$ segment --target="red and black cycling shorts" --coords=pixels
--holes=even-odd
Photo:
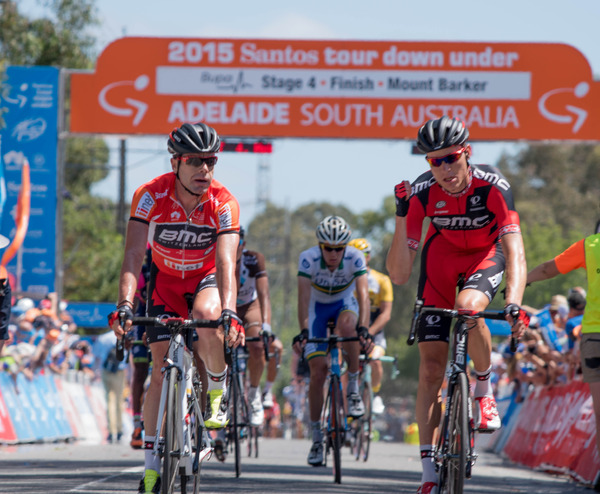
[[[151,267],[148,291],[147,313],[148,317],[157,317],[165,315],[188,318],[191,313],[193,302],[199,292],[207,288],[217,288],[216,276],[214,272],[205,273],[195,276],[191,275],[184,278],[177,277],[161,272],[153,262]],[[169,339],[170,335],[168,330],[159,328],[147,327],[146,330],[149,342],[152,343]]]
[[[454,309],[458,286],[460,290],[469,289],[475,289],[485,294],[490,302],[493,299],[501,282],[505,267],[505,258],[499,241],[486,250],[466,251],[451,244],[440,235],[433,235],[424,246],[421,259],[421,268],[418,292],[418,298],[424,301],[424,306],[431,306]],[[434,315],[427,315],[421,319],[418,334],[418,342],[433,341],[449,341],[451,318]]]

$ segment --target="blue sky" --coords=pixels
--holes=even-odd
[[[499,2],[464,0],[457,2],[430,0],[426,2],[398,0],[346,1],[305,0],[301,2],[223,0],[216,2],[197,0],[172,1],[156,0],[97,0],[100,25],[94,32],[98,40],[98,54],[110,42],[122,36],[155,36],[320,39],[413,41],[552,42],[568,43],[581,51],[589,62],[596,79],[600,78],[600,38],[597,34],[600,15],[600,0],[506,0]],[[427,169],[423,157],[411,156],[409,141],[370,141],[295,139],[281,139],[274,142],[274,153],[265,159],[271,169],[265,186],[271,201],[278,205],[294,208],[308,202],[326,200],[334,204],[343,204],[355,212],[380,208],[384,197],[391,194],[394,184],[404,179],[412,180]],[[256,155],[235,155],[231,153],[222,156],[215,174],[237,197],[242,207],[242,223],[247,224],[257,212],[258,172],[260,157]],[[148,138],[128,139],[127,194],[129,198],[138,185],[170,169],[165,146],[166,139]],[[495,164],[502,152],[513,153],[519,144],[506,143],[475,143],[474,162]],[[117,176],[116,172],[94,188],[96,193],[116,198]],[[33,15],[41,10],[42,0],[21,0],[18,5],[21,12]],[[117,140],[110,139],[112,165],[118,165]]]

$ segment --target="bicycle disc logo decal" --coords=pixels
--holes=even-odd
[[[441,320],[441,316],[437,315],[429,315],[425,317],[427,325],[428,326],[437,326],[439,325]]]
[[[588,112],[581,108],[569,104],[565,105],[565,114],[560,114],[554,113],[548,110],[546,106],[548,99],[557,94],[562,93],[573,93],[576,98],[580,99],[584,97],[588,94],[590,87],[589,83],[585,82],[580,82],[573,88],[561,88],[552,90],[544,94],[540,99],[538,103],[538,108],[541,114],[547,119],[553,122],[561,124],[573,124],[572,130],[575,135],[578,132],[587,118]]]

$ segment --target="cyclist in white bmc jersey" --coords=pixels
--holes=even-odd
[[[326,337],[328,320],[335,321],[335,335],[346,337],[359,336],[361,342],[347,342],[342,345],[348,363],[347,410],[349,416],[357,418],[364,414],[365,408],[358,391],[359,360],[361,345],[370,352],[372,345],[368,330],[370,310],[368,291],[367,270],[364,254],[356,248],[346,246],[351,236],[351,229],[342,217],[328,216],[318,226],[316,232],[319,244],[301,253],[299,258],[298,279],[298,316],[301,333],[294,338],[294,350],[299,353],[303,350],[310,367],[309,406],[313,444],[308,457],[308,464],[315,466],[323,465],[323,433],[320,426],[320,420],[323,403],[323,389],[327,375],[327,344],[306,343],[304,340],[310,337]]]

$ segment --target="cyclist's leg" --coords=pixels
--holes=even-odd
[[[264,420],[264,412],[260,388],[260,384],[265,365],[265,361],[264,348],[262,338],[258,341],[247,342],[247,347],[249,354],[247,369],[248,367],[250,384],[247,397],[251,410],[250,424],[254,426],[261,426]],[[258,337],[262,326],[262,321],[258,299],[245,306],[238,308],[238,315],[243,319],[247,337]]]
[[[282,351],[283,353],[283,346],[280,340],[276,338],[273,338],[269,346],[269,352],[271,356],[267,365],[267,371],[265,383],[263,390],[263,406],[270,409],[273,405],[272,387],[277,377]]]
[[[359,363],[360,349],[360,344],[357,340],[356,342],[344,342],[342,345],[345,356],[348,363],[347,382],[347,386],[345,395],[347,404],[346,408],[349,416],[357,418],[362,416],[365,410],[363,402],[359,392],[359,376],[360,370]],[[354,296],[344,299],[344,304],[340,312],[336,322],[336,334],[346,337],[356,337],[356,330],[358,318],[358,305]]]
[[[468,352],[473,362],[475,373],[477,377],[474,393],[474,415],[475,427],[483,431],[492,431],[498,429],[501,424],[494,397],[490,379],[491,371],[491,334],[483,319],[478,319],[469,331],[468,346]],[[497,291],[506,262],[499,242],[488,251],[481,253],[475,257],[465,271],[466,280],[463,288],[457,296],[456,307],[478,311],[485,310]]]
[[[131,366],[132,372],[131,383],[132,413],[133,411],[134,428],[130,443],[131,447],[135,449],[139,449],[143,446],[142,437],[142,406],[146,380],[148,376],[149,368],[148,349],[142,338],[145,333],[145,327],[135,326],[133,337],[131,352]]]
[[[384,412],[384,405],[382,400],[378,393],[380,391],[383,373],[383,366],[381,361],[377,359],[385,355],[385,348],[377,343],[370,355],[371,360],[368,362],[371,367],[371,388],[374,395],[373,399],[372,408],[373,413],[380,414]]]
[[[451,318],[422,318],[417,333],[420,357],[416,409],[416,419],[418,424],[422,466],[423,470],[421,484],[423,490],[430,488],[438,482],[433,455],[435,437],[441,418],[441,389],[447,362]],[[417,297],[424,301],[424,305],[448,308],[453,308],[456,294],[456,287],[461,271],[455,269],[459,255],[441,236],[435,236],[425,244],[421,260],[421,272]],[[439,261],[443,259],[444,265]]]
[[[204,362],[208,378],[207,389],[211,410],[211,417],[205,421],[207,427],[214,428],[224,427],[227,423],[226,411],[221,405],[222,398],[225,391],[227,368],[224,355],[224,338],[223,331],[210,328],[197,328],[198,341],[195,345],[195,349]],[[209,275],[199,281],[195,291],[192,312],[192,317],[198,319],[219,319],[221,312],[221,304],[215,276]]]

